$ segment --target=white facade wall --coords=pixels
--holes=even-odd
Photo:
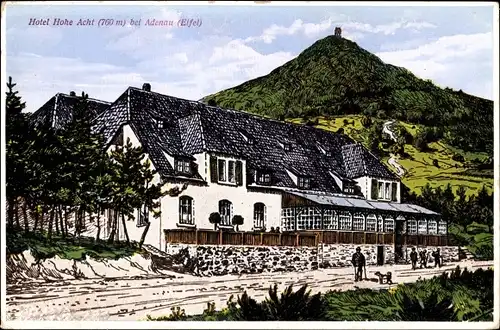
[[[204,153],[194,155],[199,173],[208,185],[203,186],[194,182],[187,187],[180,195],[175,197],[165,196],[161,201],[161,215],[156,220],[151,212],[149,217],[151,224],[145,242],[162,250],[165,248],[163,229],[170,229],[189,228],[193,226],[179,224],[179,198],[186,195],[193,199],[194,223],[197,229],[213,229],[214,227],[209,221],[209,215],[213,212],[219,212],[219,200],[229,200],[232,204],[232,215],[241,215],[244,219],[244,224],[239,226],[239,231],[249,231],[253,229],[254,203],[262,203],[266,206],[265,219],[265,225],[267,229],[280,226],[281,206],[281,194],[273,192],[264,192],[249,191],[246,187],[246,163],[243,159],[243,185],[212,183],[210,181],[209,155]],[[138,227],[139,212],[135,211],[135,219],[126,220],[127,231],[131,241],[139,241],[144,230],[144,226]],[[125,144],[128,137],[134,146],[141,146],[140,142],[133,132],[129,125],[124,125],[123,130],[123,140]],[[164,189],[170,190],[176,186],[182,188],[183,183],[166,183]],[[125,238],[123,228],[120,220],[118,231],[120,240]],[[154,179],[154,183],[161,182],[158,174]],[[110,234],[104,231],[105,236]]]

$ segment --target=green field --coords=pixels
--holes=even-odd
[[[466,152],[448,145],[441,141],[429,143],[429,151],[421,152],[410,144],[405,144],[405,151],[410,157],[405,159],[397,158],[399,163],[404,167],[406,174],[401,178],[403,183],[413,191],[419,194],[422,187],[428,183],[434,188],[440,186],[443,190],[449,182],[454,192],[461,186],[465,187],[468,195],[474,195],[484,185],[489,191],[493,191],[493,170],[477,170],[472,162],[475,158],[482,160],[489,156],[485,153],[478,153]],[[363,116],[357,115],[331,117],[317,117],[318,123],[315,127],[331,131],[336,131],[340,128],[344,128],[344,133],[353,139],[364,144],[367,142],[366,135],[368,129],[362,126],[360,121]],[[406,128],[408,132],[414,136],[420,126],[397,121],[395,121]],[[463,163],[452,160],[453,154],[460,154],[466,159]],[[396,173],[395,168],[388,164],[389,155],[381,157],[387,167]],[[298,123],[304,123],[304,119],[292,119],[291,122]],[[437,160],[439,168],[433,165],[433,160]],[[346,120],[348,125],[343,125]]]

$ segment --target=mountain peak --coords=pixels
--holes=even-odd
[[[341,31],[334,30],[334,34],[318,40],[293,59],[264,76],[246,82],[238,86],[207,96],[201,100],[220,106],[264,115],[279,119],[288,118],[358,114],[382,118],[392,118],[430,126],[458,126],[460,134],[472,134],[462,127],[465,122],[488,127],[488,134],[482,138],[476,132],[477,140],[467,148],[483,147],[493,142],[493,102],[447,88],[443,89],[437,86],[431,81],[418,78],[407,69],[384,63],[380,58],[361,47],[355,42],[341,36]]]

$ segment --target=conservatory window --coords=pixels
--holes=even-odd
[[[352,219],[350,214],[348,213],[341,213],[339,216],[339,224],[340,230],[349,230],[349,232],[352,228]]]
[[[438,232],[437,226],[437,222],[434,220],[429,220],[428,223],[428,234],[432,235],[436,235]]]
[[[427,234],[427,221],[423,220],[419,220],[418,223],[418,233],[421,234]]]
[[[353,218],[353,230],[362,231],[364,230],[364,219],[363,215],[359,214],[355,214]]]
[[[366,218],[366,231],[371,231],[375,232],[376,230],[377,223],[377,219],[375,215],[371,214]]]
[[[394,232],[394,219],[390,218],[386,218],[388,219],[385,219],[385,232]]]

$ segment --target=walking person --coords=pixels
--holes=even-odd
[[[355,282],[356,282],[363,279],[363,267],[365,267],[365,258],[363,254],[361,252],[361,248],[357,247],[355,252],[352,257],[352,263],[355,269]]]
[[[412,270],[415,270],[416,268],[417,261],[418,257],[415,247],[412,247],[412,252],[410,254],[410,258],[412,265]]]
[[[434,257],[435,267],[441,268],[441,262],[440,247],[439,249],[438,247],[436,251],[432,253],[433,259]]]

